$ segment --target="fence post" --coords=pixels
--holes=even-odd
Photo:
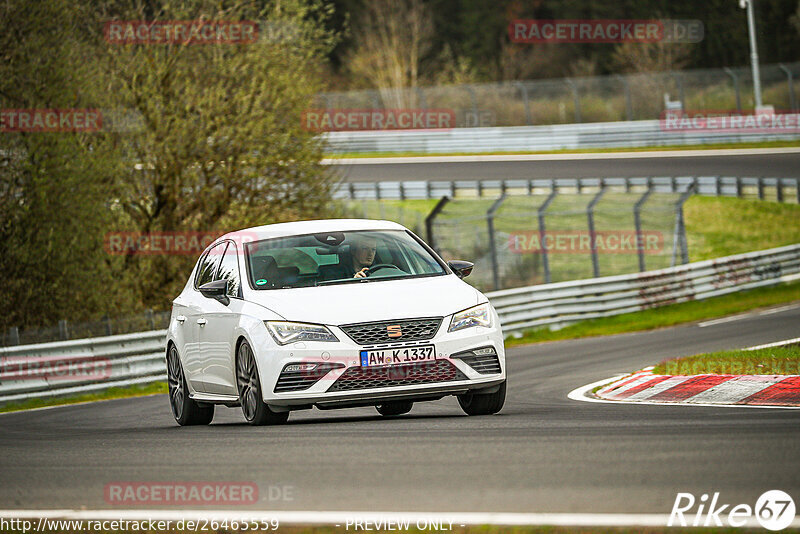
[[[551,283],[551,277],[546,240],[545,212],[558,193],[555,187],[555,182],[553,182],[553,189],[548,197],[538,210],[537,214],[539,227],[539,233],[543,267],[545,272],[545,283]]]
[[[683,214],[683,205],[694,192],[696,187],[696,183],[692,183],[680,197],[676,204],[676,222],[673,240],[673,251],[672,255],[671,266],[676,266],[677,250],[680,246],[681,258],[681,263],[685,264],[689,262],[688,255],[688,247],[686,237],[686,232]]]
[[[15,346],[20,344],[19,332],[19,328],[15,326],[16,327],[10,327],[9,332],[9,339],[8,346]]]
[[[471,104],[473,113],[474,113],[476,120],[477,120],[479,116],[477,104],[477,98],[475,94],[474,89],[471,85],[464,85],[465,89],[468,93],[470,97]]]
[[[741,199],[742,195],[742,186],[741,177],[737,176],[736,179],[736,197]]]
[[[619,74],[617,74],[614,76],[622,82],[625,99],[625,103],[626,121],[633,121],[633,114],[631,97],[630,88],[628,83],[627,78]]]
[[[499,274],[499,269],[494,231],[494,221],[496,213],[504,201],[506,197],[504,192],[492,205],[486,213],[489,242],[493,274],[493,282],[495,291],[500,289]]]
[[[594,221],[594,208],[605,192],[605,184],[601,178],[600,191],[592,198],[587,207],[587,218],[590,241],[593,272],[593,277],[596,278],[600,277],[599,270],[599,263],[596,245],[596,237]]]
[[[582,123],[581,117],[580,102],[578,90],[576,84],[570,78],[565,78],[564,81],[571,91],[573,95],[574,105],[574,114],[576,123]]]
[[[110,318],[108,315],[104,315],[102,319],[103,322],[105,327],[105,334],[108,336],[112,335],[113,333],[112,323]]]
[[[526,125],[532,125],[532,121],[529,104],[528,92],[527,88],[524,84],[520,82],[516,82],[515,84],[521,92],[523,99],[524,103],[525,117],[526,121]]]
[[[155,330],[155,324],[154,313],[152,309],[148,309],[146,310],[145,311],[145,318],[149,325],[151,330]]]
[[[782,203],[783,201],[783,197],[782,180],[779,176],[776,179],[776,198],[777,202]]]
[[[778,64],[779,68],[785,73],[787,77],[788,87],[790,98],[790,110],[794,113],[797,109],[796,101],[795,97],[793,85],[793,75],[791,71],[783,64]]]
[[[742,111],[741,104],[740,92],[739,77],[733,70],[728,67],[724,67],[723,71],[730,76],[733,82],[734,87],[735,91],[736,103],[737,113],[741,114]]]
[[[433,224],[435,219],[450,199],[446,196],[443,196],[428,215],[425,220],[426,235],[428,244],[432,249],[436,250],[433,231]]]
[[[67,340],[68,338],[68,325],[67,320],[59,320],[58,324],[59,334],[59,338],[62,340]]]
[[[686,108],[684,88],[682,77],[680,73],[673,72],[672,75],[676,82],[678,87],[681,106],[682,111],[685,112]]]
[[[795,183],[796,199],[798,204],[800,204],[800,178],[795,178]]]
[[[356,200],[355,189],[354,183],[350,182],[348,185],[348,190],[350,194],[350,199],[352,200]]]
[[[381,195],[380,182],[376,181],[374,187],[375,196],[376,200],[381,200]]]
[[[646,271],[644,253],[644,242],[642,234],[641,221],[641,209],[644,204],[652,193],[652,185],[651,178],[647,177],[647,190],[637,201],[634,206],[634,220],[637,245],[637,251],[639,267],[639,271],[642,272]]]
[[[758,177],[757,180],[757,184],[758,196],[759,200],[764,200],[764,188],[763,177]]]

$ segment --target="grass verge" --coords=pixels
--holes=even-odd
[[[742,350],[737,350],[714,352],[667,360],[658,364],[653,370],[653,374],[675,375],[717,374],[724,375],[795,375],[800,374],[800,345],[767,348],[750,351]]]
[[[590,153],[635,152],[652,152],[682,150],[746,149],[751,148],[773,148],[796,147],[800,146],[800,140],[792,141],[778,141],[743,143],[731,143],[709,144],[691,146],[681,145],[669,145],[654,147],[637,147],[570,149],[564,149],[544,151],[503,151],[481,152],[448,152],[438,153],[416,152],[375,152],[353,153],[329,153],[324,156],[329,159],[352,158],[400,157],[448,156],[457,156],[468,155],[472,156],[493,155],[508,155]]]
[[[0,413],[18,411],[44,407],[64,405],[94,401],[143,396],[168,392],[167,382],[155,382],[155,383],[125,387],[113,387],[103,391],[95,393],[90,393],[72,396],[52,398],[32,399],[20,402],[14,402],[5,404],[0,407]]]
[[[721,317],[764,307],[800,300],[800,282],[793,282],[773,287],[756,289],[712,298],[700,301],[693,301],[670,305],[659,308],[625,314],[577,323],[559,330],[540,329],[528,332],[519,338],[507,338],[505,346],[510,347],[533,343],[649,330],[697,321]]]

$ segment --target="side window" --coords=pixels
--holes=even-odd
[[[216,273],[221,262],[227,242],[223,242],[211,248],[208,252],[202,259],[196,276],[195,287],[199,287],[214,280],[214,276]]]
[[[236,244],[230,242],[221,262],[219,274],[214,279],[224,279],[228,281],[227,295],[231,297],[239,297],[240,285],[240,279]]]

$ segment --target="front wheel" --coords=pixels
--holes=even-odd
[[[489,415],[499,412],[503,407],[506,395],[506,381],[502,381],[498,390],[492,393],[469,393],[457,396],[459,404],[464,412],[468,415]]]
[[[214,413],[214,405],[201,405],[189,398],[185,377],[176,347],[171,345],[168,352],[167,358],[168,386],[170,403],[173,415],[180,426],[196,425],[207,425],[212,421]]]
[[[272,425],[285,423],[288,419],[289,412],[274,412],[263,400],[262,392],[254,355],[247,341],[242,341],[237,352],[237,382],[243,415],[250,425]]]
[[[412,408],[414,402],[392,401],[376,406],[377,412],[383,416],[398,416],[409,412]]]

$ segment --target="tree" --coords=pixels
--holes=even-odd
[[[354,27],[356,46],[349,58],[349,69],[357,82],[378,89],[381,93],[385,108],[415,107],[416,103],[414,91],[402,91],[407,88],[413,89],[418,87],[421,79],[421,59],[430,51],[433,34],[433,25],[430,13],[421,0],[370,0],[364,4],[362,13]]]

